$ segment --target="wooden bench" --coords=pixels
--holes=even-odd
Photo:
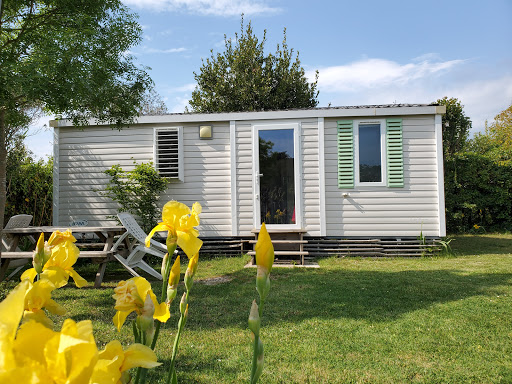
[[[100,265],[96,274],[94,286],[97,288],[101,286],[107,262],[114,259],[113,254],[114,256],[114,251],[90,251],[86,250],[84,251],[80,251],[79,258],[89,258],[95,263]],[[4,276],[9,264],[9,261],[13,259],[33,259],[33,252],[17,251],[10,252],[2,252],[1,258],[6,261],[2,265],[0,273],[2,277]]]
[[[79,259],[80,258],[105,259],[113,256],[114,252],[112,251],[85,251],[80,251]],[[13,252],[2,252],[1,259],[32,259],[34,252],[15,251]]]
[[[94,286],[100,287],[108,261],[115,260],[114,254],[124,255],[132,248],[127,236],[122,237],[126,232],[125,228],[121,226],[103,226],[101,227],[81,227],[73,228],[73,230],[79,240],[75,243],[80,250],[79,258],[90,258],[94,263],[99,264]],[[63,232],[68,229],[64,227],[55,227],[43,226],[39,227],[9,228],[3,230],[3,235],[10,237],[12,240],[7,250],[2,252],[0,260],[1,264],[0,271],[0,281],[2,281],[8,268],[11,260],[27,260],[33,258],[33,252],[29,251],[20,251],[17,247],[21,238],[28,236],[37,238],[42,232],[47,240],[56,229]],[[86,235],[94,236],[89,242]],[[116,243],[115,237],[119,237]]]

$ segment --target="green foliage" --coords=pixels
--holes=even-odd
[[[512,104],[510,107],[498,114],[490,125],[486,125],[485,133],[477,133],[474,138],[469,141],[468,146],[468,151],[470,151],[488,156],[497,161],[503,161],[512,160]]]
[[[92,118],[119,128],[132,121],[138,113],[143,95],[153,84],[145,69],[135,64],[133,57],[128,54],[130,48],[141,41],[142,30],[134,15],[118,0],[2,0],[0,4],[0,217],[3,218],[5,203],[5,187],[7,147],[9,138],[13,131],[27,126],[32,118],[31,111],[38,110],[70,118],[74,125],[83,126]]]
[[[126,53],[133,45],[140,43],[142,30],[136,21],[136,15],[130,13],[120,0],[38,0],[3,0],[0,22],[0,109],[5,110],[7,123],[15,126],[26,120],[25,106],[38,104],[46,110],[72,118],[75,125],[83,124],[87,119],[92,118],[120,126],[137,114],[137,108],[144,93],[152,83],[146,72],[135,65],[132,57]]]
[[[29,214],[33,216],[32,225],[52,225],[52,203],[53,181],[53,161],[51,158],[47,161],[41,159],[35,160],[32,153],[28,150],[24,144],[20,141],[8,154],[7,163],[7,195],[4,222],[6,222],[11,216],[19,214]]]
[[[225,51],[216,55],[211,50],[211,57],[204,60],[199,73],[193,73],[197,84],[189,102],[193,112],[219,112],[275,110],[294,108],[306,108],[315,107],[318,103],[318,94],[317,87],[318,71],[314,83],[308,83],[298,55],[293,59],[294,50],[288,48],[285,29],[282,45],[277,47],[275,54],[265,55],[264,48],[266,40],[266,30],[261,43],[254,34],[250,22],[245,30],[242,17],[240,35],[235,34],[235,43],[225,37]]]
[[[138,164],[134,162],[135,166],[133,170],[128,171],[124,171],[120,165],[115,165],[103,172],[111,178],[105,190],[99,193],[117,202],[120,206],[119,212],[129,212],[140,220],[141,226],[148,233],[153,227],[155,222],[159,221],[160,210],[157,204],[161,192],[165,191],[167,187],[167,182],[165,178],[161,177],[155,169],[152,162]]]
[[[447,228],[449,232],[461,232],[474,231],[482,226],[487,231],[512,230],[512,160],[504,161],[498,161],[487,155],[466,152],[453,155],[445,164],[445,177]]]
[[[446,159],[463,150],[468,139],[469,131],[472,127],[472,123],[469,117],[464,114],[463,106],[459,100],[455,98],[449,98],[445,97],[436,101],[436,103],[446,106],[446,114],[442,117],[443,131],[443,144],[445,159]]]
[[[486,133],[495,141],[497,145],[503,147],[509,151],[509,153],[512,152],[512,103],[509,107],[497,115],[495,117],[493,122],[489,125],[486,124]]]

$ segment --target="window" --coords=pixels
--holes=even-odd
[[[402,127],[402,119],[395,119],[360,121],[348,120],[341,120],[337,122],[338,171],[338,189],[353,189],[356,185],[371,186],[404,187],[403,156]]]
[[[159,128],[155,129],[155,138],[154,161],[156,169],[160,176],[175,179],[183,180],[182,149],[182,131],[181,127],[174,127],[170,128]]]
[[[385,178],[385,160],[383,156],[385,152],[383,136],[381,132],[381,122],[362,122],[356,125],[356,133],[357,137],[356,144],[356,183],[362,184],[369,183],[376,185],[383,182]]]

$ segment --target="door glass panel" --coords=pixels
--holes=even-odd
[[[295,224],[296,220],[295,213],[294,166],[294,129],[279,129],[277,130],[259,130],[259,143],[260,195],[260,206],[261,220],[268,224]]]
[[[359,182],[382,182],[381,163],[381,143],[380,124],[367,124],[359,126]]]

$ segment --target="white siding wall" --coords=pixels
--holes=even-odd
[[[307,231],[307,235],[316,236],[320,236],[320,205],[319,162],[318,133],[318,119],[302,121],[301,126],[302,130],[301,135],[302,180],[303,220],[303,226]]]
[[[153,139],[152,130],[141,127],[124,129],[119,132],[106,127],[94,127],[81,130],[74,128],[59,128],[59,191],[58,202],[59,208],[58,225],[65,226],[76,220],[87,220],[90,225],[98,225],[115,224],[114,220],[108,220],[106,216],[115,214],[117,205],[109,199],[100,196],[94,189],[103,189],[109,178],[102,172],[115,164],[119,164],[125,169],[133,169],[133,160],[139,162],[152,160],[153,154]]]
[[[246,236],[251,234],[251,231],[254,227],[253,178],[252,131],[250,122],[237,122],[235,130],[236,144],[237,183],[236,188],[236,194],[238,201],[238,218],[239,234]]]
[[[437,160],[434,123],[434,116],[403,117],[404,180],[405,188],[371,187],[357,187],[353,189],[337,189],[337,119],[325,119],[325,125],[326,206],[327,236],[419,236],[421,230],[425,236],[439,236],[439,222],[437,188]],[[347,198],[342,198],[343,191],[351,195]]]
[[[75,220],[87,220],[90,225],[114,224],[106,216],[116,214],[116,203],[100,196],[95,190],[104,188],[108,180],[103,171],[118,163],[125,169],[132,169],[134,160],[140,162],[153,160],[153,132],[155,127],[183,126],[183,140],[184,182],[172,182],[160,201],[161,207],[167,201],[173,199],[183,202],[190,206],[197,200],[203,207],[200,229],[202,236],[232,236],[230,136],[230,125],[227,121],[213,123],[213,140],[199,140],[199,123],[143,124],[118,131],[105,127],[92,127],[82,131],[71,127],[61,127],[57,130],[56,171],[58,205],[55,224],[64,226]],[[326,236],[419,236],[421,229],[426,236],[439,236],[439,223],[437,187],[437,160],[434,121],[433,116],[405,116],[403,122],[405,188],[359,187],[344,191],[337,187],[337,118],[324,119],[325,211]],[[320,182],[319,163],[318,120],[314,118],[299,119],[301,131],[301,174],[302,222],[309,235],[321,236]],[[239,121],[235,122],[236,186],[236,223],[239,235],[250,235],[254,225],[253,188],[253,165],[252,124],[267,124],[264,120],[252,121]],[[351,197],[343,198],[342,192],[349,192]]]
[[[231,236],[231,199],[229,122],[212,124],[213,140],[199,140],[199,124],[185,124],[183,131],[184,165],[184,181],[171,184],[166,194],[162,196],[163,201],[176,200],[191,206],[196,201],[202,205],[201,223],[198,228],[202,236],[206,237],[213,236]]]
[[[117,205],[109,199],[100,196],[94,189],[103,189],[108,181],[108,177],[102,172],[115,164],[119,164],[126,170],[133,169],[133,161],[144,162],[153,161],[153,125],[141,125],[134,128],[125,128],[119,132],[106,127],[90,127],[82,131],[75,128],[59,128],[59,171],[58,224],[64,226],[75,220],[88,220],[89,225],[99,225],[114,224],[113,220],[108,220],[106,216],[116,214]],[[171,182],[168,189],[160,199],[160,206],[172,198],[190,206],[197,200],[203,207],[200,230],[203,236],[227,236],[231,235],[229,136],[229,123],[215,123],[213,127],[213,140],[199,140],[198,125],[183,125],[183,154],[185,182]]]

